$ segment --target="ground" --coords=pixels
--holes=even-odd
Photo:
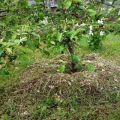
[[[120,85],[120,67],[111,62],[100,57],[96,54],[91,54],[89,55],[84,57],[83,59],[84,63],[90,64],[94,64],[95,70],[93,71],[89,71],[87,70],[82,72],[70,73],[72,74],[64,73],[60,73],[57,71],[59,66],[61,62],[65,61],[66,63],[67,59],[66,55],[59,56],[56,58],[49,60],[44,59],[39,62],[37,61],[31,65],[26,68],[22,73],[19,78],[21,82],[19,85],[16,85],[9,89],[1,98],[1,110],[2,108],[1,114],[5,114],[5,113],[9,115],[15,119],[17,117],[16,116],[24,120],[25,119],[31,119],[31,120],[37,115],[31,115],[31,114],[35,108],[31,108],[40,102],[47,96],[49,99],[53,99],[53,101],[49,104],[51,104],[49,109],[58,109],[66,100],[67,99],[74,98],[74,104],[78,104],[80,106],[89,107],[86,109],[94,109],[90,107],[90,105],[94,105],[95,107],[99,105],[100,108],[95,108],[95,113],[92,114],[96,114],[96,111],[101,113],[97,114],[98,119],[101,114],[107,114],[102,112],[105,108],[105,113],[106,111],[108,115],[102,116],[104,117],[109,116],[109,111],[106,110],[108,109],[102,106],[107,104],[106,103],[111,101],[114,102],[114,107],[118,105],[120,96],[117,96],[117,90],[119,89]],[[53,117],[51,113],[50,112],[50,116],[49,116],[44,119],[53,119]],[[115,98],[110,98],[104,94],[108,93]],[[64,119],[67,119],[65,114]],[[41,112],[41,108],[40,109],[38,112]],[[35,113],[39,115],[40,113]],[[40,119],[38,118],[40,117],[36,118],[34,119]],[[4,102],[3,104],[3,100],[4,98]],[[43,107],[42,109],[44,109],[44,105]],[[82,115],[81,120],[83,116]],[[74,108],[69,108],[72,109]],[[42,115],[41,118],[42,120]],[[93,118],[94,119],[97,117]]]
[[[10,77],[10,81],[12,80],[15,82],[10,82],[9,86],[7,81],[1,81],[0,92],[0,119],[3,120],[63,120],[120,120],[120,69],[119,62],[120,55],[118,51],[120,50],[119,48],[120,42],[114,42],[110,41],[108,42],[104,41],[105,45],[104,49],[100,51],[91,53],[88,51],[84,51],[82,57],[81,55],[81,60],[83,65],[87,65],[84,70],[79,72],[73,73],[60,73],[58,70],[61,63],[66,63],[69,61],[66,54],[58,55],[54,57],[48,58],[44,58],[40,57],[34,60],[30,59],[29,64],[25,62],[29,60],[24,58],[24,65],[23,69],[17,70],[16,71],[20,71],[16,82],[15,78]],[[12,70],[14,68],[9,68]],[[14,77],[16,75],[11,75]]]

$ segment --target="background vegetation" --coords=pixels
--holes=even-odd
[[[60,0],[51,6],[47,6],[47,1],[38,0],[32,1],[22,0],[1,0],[0,3],[0,107],[0,120],[23,120],[27,119],[34,120],[50,120],[54,119],[61,120],[120,120],[120,82],[119,84],[120,76],[120,34],[120,21],[119,0],[108,1],[100,0],[93,1],[85,0]]]

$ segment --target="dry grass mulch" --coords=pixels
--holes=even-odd
[[[25,117],[24,115],[25,111],[27,111],[26,115],[28,120],[30,116],[29,114],[30,110],[30,106],[32,106],[39,102],[40,100],[46,96],[51,96],[55,98],[56,99],[61,101],[70,97],[71,96],[75,96],[77,102],[81,105],[89,105],[89,103],[92,99],[93,104],[95,104],[97,100],[97,103],[101,104],[105,104],[106,103],[108,99],[105,95],[104,93],[109,93],[112,95],[113,92],[118,90],[120,87],[120,66],[119,66],[112,62],[104,59],[99,56],[99,55],[95,54],[91,54],[82,58],[83,62],[89,64],[93,64],[95,68],[95,72],[91,72],[86,70],[85,71],[68,74],[69,73],[60,73],[57,71],[60,64],[64,62],[65,63],[67,63],[67,56],[63,55],[50,60],[44,59],[40,61],[37,61],[27,68],[22,72],[20,78],[19,76],[20,82],[21,83],[15,86],[14,86],[8,90],[1,96],[0,97],[0,107],[1,105],[0,115],[7,113],[14,117],[16,116],[16,112],[21,118]],[[14,108],[13,112],[10,112],[11,107],[13,110],[13,106]]]

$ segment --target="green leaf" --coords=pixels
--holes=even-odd
[[[34,32],[31,33],[31,34],[39,39],[40,42],[40,35]]]
[[[95,70],[95,68],[93,64],[87,64],[86,66],[88,71],[90,72],[94,72]]]
[[[59,69],[57,70],[61,73],[64,73],[65,71],[65,65],[60,65]]]
[[[57,36],[58,41],[61,42],[63,35],[63,33],[58,33]]]
[[[6,48],[6,50],[8,54],[12,54],[12,49],[10,48]]]
[[[0,49],[0,58],[1,56],[4,52],[4,50],[2,49]]]
[[[43,13],[39,13],[36,15],[40,18],[38,19],[44,20],[44,14]]]
[[[69,9],[72,4],[72,0],[65,0],[64,3],[64,7],[67,9]]]
[[[88,9],[88,14],[92,17],[94,17],[96,15],[96,11],[92,9]]]
[[[0,75],[9,75],[11,73],[7,70],[9,69],[4,68],[6,69],[2,69],[4,70],[0,71]]]
[[[27,42],[26,42],[28,46],[28,48],[32,49],[33,50],[37,49],[36,48],[32,40],[27,40]]]
[[[81,60],[80,59],[79,56],[75,55],[71,55],[71,58],[72,62],[77,63]]]
[[[81,30],[81,28],[76,30],[71,31],[71,38],[70,36],[71,39],[75,38],[75,37]]]
[[[55,45],[55,42],[53,41],[49,42],[53,45]]]

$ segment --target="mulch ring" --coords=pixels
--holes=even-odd
[[[114,89],[118,89],[120,86],[120,66],[117,65],[110,61],[104,59],[100,57],[96,54],[92,54],[88,55],[83,58],[84,63],[89,63],[93,64],[95,68],[95,72],[90,72],[86,70],[85,71],[68,74],[69,73],[59,73],[57,70],[60,64],[64,62],[65,63],[67,63],[67,58],[65,55],[59,56],[56,58],[49,60],[44,60],[38,61],[34,63],[23,71],[20,77],[19,78],[21,82],[20,83],[20,84],[13,87],[8,90],[0,99],[1,100],[0,104],[1,108],[4,108],[0,114],[5,113],[7,108],[11,103],[14,104],[17,109],[15,110],[20,112],[20,114],[25,112],[24,111],[29,108],[28,107],[30,104],[31,106],[35,104],[39,101],[44,97],[48,95],[53,96],[57,99],[63,100],[71,96],[75,96],[81,105],[82,104],[87,104],[85,100],[82,100],[81,95],[82,94],[86,96],[95,96],[99,98],[101,95],[102,91],[107,90],[105,91],[110,91]],[[79,91],[82,90],[82,93]]]

